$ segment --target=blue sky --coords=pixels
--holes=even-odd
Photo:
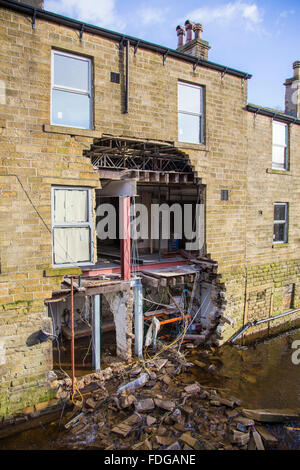
[[[209,41],[211,48],[209,55],[209,60],[254,74],[249,83],[248,101],[256,104],[283,109],[284,105],[284,81],[293,75],[292,62],[300,59],[299,36],[300,0],[182,0],[149,0],[145,1],[127,0],[45,0],[45,9],[90,23],[176,49],[177,41],[175,28],[179,24],[184,24],[186,19],[202,23],[204,28],[203,39]]]

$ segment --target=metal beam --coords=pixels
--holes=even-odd
[[[134,322],[135,340],[135,344],[134,348],[135,354],[138,358],[143,358],[143,346],[144,330],[143,307],[143,296],[141,280],[137,279],[133,281],[134,308]]]
[[[109,181],[99,192],[100,197],[122,197],[126,196],[131,197],[137,196],[136,185],[136,181],[135,179],[129,180],[124,180],[126,179],[118,181],[116,180]]]
[[[94,296],[93,301],[93,334],[92,338],[93,346],[93,367],[96,371],[100,371],[101,367],[101,295],[99,294]]]

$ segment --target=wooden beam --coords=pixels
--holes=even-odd
[[[78,295],[83,296],[89,296],[108,293],[113,292],[120,292],[127,291],[130,287],[130,283],[120,282],[118,284],[106,285],[89,288],[88,288],[84,294],[81,293]]]
[[[152,287],[157,288],[158,288],[159,284],[159,280],[150,276],[148,276],[142,273],[140,273],[140,274],[142,278],[142,284],[149,285]]]

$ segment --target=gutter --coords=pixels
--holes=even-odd
[[[296,308],[298,309],[291,310],[275,316],[261,320],[257,321],[257,320],[252,321],[254,322],[249,322],[240,330],[231,337],[227,342],[231,343],[232,344],[250,328],[264,323],[268,323],[271,321],[273,321],[291,314],[296,313],[300,311],[300,308]]]
[[[139,46],[162,54],[165,63],[166,55],[194,64],[194,70],[196,69],[197,65],[235,76],[246,80],[250,79],[252,75],[232,68],[226,67],[222,65],[168,48],[146,41],[130,36],[128,36],[83,22],[60,15],[22,3],[12,0],[0,0],[0,6],[21,13],[32,16],[32,24],[34,28],[36,18],[52,22],[78,30],[81,38],[85,32],[108,38],[119,42],[128,41],[128,45],[134,45],[136,51]]]
[[[247,104],[246,109],[248,111],[257,114],[263,115],[283,122],[288,123],[300,124],[300,119],[296,117],[290,116],[279,111],[278,112],[265,108],[250,104]]]

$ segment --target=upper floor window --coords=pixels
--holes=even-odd
[[[51,124],[72,127],[88,129],[92,129],[92,66],[91,59],[77,55],[69,54],[64,52],[52,50],[52,81],[51,114]]]
[[[273,239],[274,243],[287,243],[287,234],[288,212],[288,203],[275,203],[274,206],[274,230]]]
[[[93,262],[93,224],[91,188],[71,187],[52,187],[52,227],[53,249],[53,265],[75,265],[88,264]]]
[[[203,87],[182,82],[178,82],[178,142],[194,143],[199,144],[204,142],[204,129],[203,106]]]
[[[273,121],[273,131],[272,162],[272,168],[275,169],[288,170],[288,125],[284,123],[276,121]]]

